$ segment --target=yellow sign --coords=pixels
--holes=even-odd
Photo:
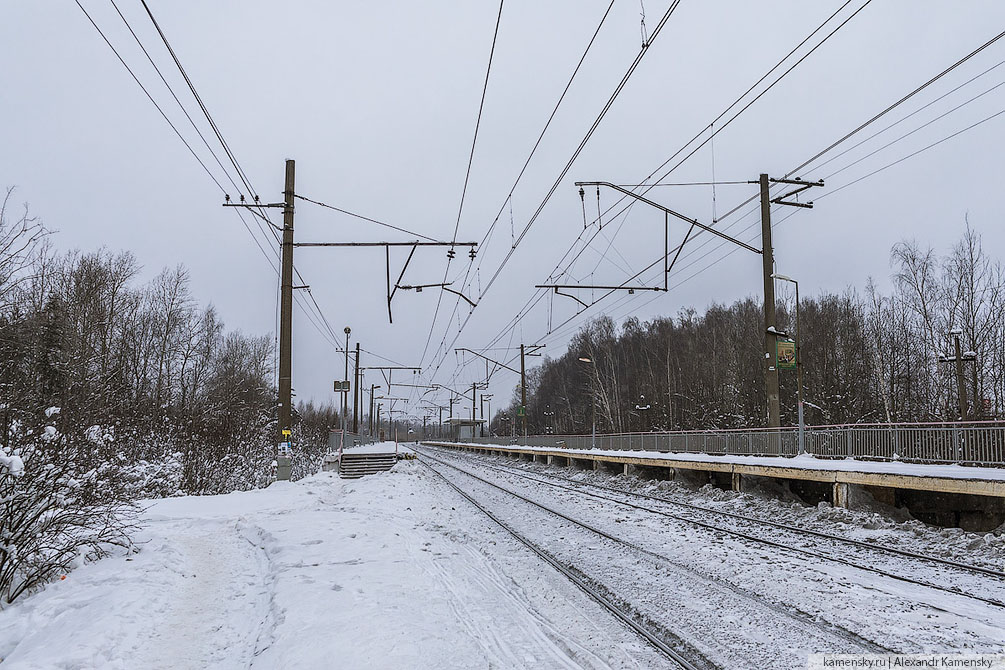
[[[282,432],[283,437],[290,437],[291,435],[291,431],[286,429],[283,429]]]
[[[796,350],[795,343],[790,340],[780,340],[776,342],[776,364],[778,369],[784,369],[791,370],[796,368]]]

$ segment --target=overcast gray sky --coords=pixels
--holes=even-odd
[[[205,2],[148,2],[245,172],[265,201],[281,200],[284,158],[297,159],[297,193],[437,238],[452,238],[496,18],[497,2]],[[221,207],[222,196],[73,2],[4,0],[0,10],[0,185],[18,185],[18,196],[54,230],[58,248],[132,250],[149,276],[180,262],[190,269],[195,298],[215,305],[230,328],[270,335],[275,329],[277,277],[234,212]],[[480,363],[457,368],[461,359],[445,346],[483,348],[506,327],[584,228],[576,179],[639,183],[827,18],[842,2],[682,0],[589,143],[456,339],[469,307],[446,293],[430,336],[437,291],[401,292],[394,298],[394,325],[387,323],[382,249],[298,249],[296,263],[337,334],[348,324],[364,348],[403,364],[425,366],[424,379],[463,387],[485,374]],[[870,274],[887,287],[889,246],[906,237],[947,250],[970,219],[995,257],[1005,245],[1001,151],[1005,114],[824,199],[822,195],[1005,109],[1005,85],[884,149],[880,147],[1005,81],[1002,65],[826,166],[799,175],[815,180],[882,149],[829,179],[815,209],[800,211],[774,229],[777,270],[799,279],[804,296],[862,286]],[[671,2],[617,0],[512,201],[512,224],[506,195],[607,6],[608,1],[505,1],[458,240],[480,241],[501,207],[504,214],[474,265],[465,292],[476,299],[537,207],[640,49],[642,12],[651,33]],[[1005,28],[1005,2],[993,1],[874,0],[731,125],[668,178],[672,182],[711,180],[734,180],[784,174]],[[716,247],[706,234],[686,246],[667,294],[615,295],[551,333],[580,307],[569,298],[545,298],[494,346],[545,341],[549,355],[560,355],[576,326],[603,312],[613,317],[671,315],[680,309],[760,295],[760,260],[752,253]],[[606,226],[564,279],[618,284],[662,255],[662,216],[638,207]],[[80,1],[221,182],[227,184],[107,0]],[[298,310],[295,315],[294,385],[301,399],[331,400],[331,381],[342,376],[343,360]],[[295,217],[298,241],[409,241],[407,236],[300,201]],[[1005,59],[1003,39],[848,144],[864,139]],[[115,0],[195,119],[198,111],[138,0]],[[712,191],[706,187],[658,187],[650,197],[707,224],[713,217]],[[402,283],[437,283],[444,277],[445,249],[419,249]],[[714,210],[720,215],[756,192],[751,185],[723,186],[716,188]],[[757,245],[756,220],[742,211],[717,225]],[[504,372],[493,376],[494,409],[511,395],[516,377]],[[459,288],[469,264],[462,248],[448,272]],[[849,2],[823,35],[864,3]],[[681,240],[684,224],[671,223],[671,240]],[[395,275],[408,250],[392,254]],[[595,219],[596,191],[590,190],[586,201]],[[612,192],[601,192],[603,208],[615,202]],[[775,209],[776,221],[794,210]]]

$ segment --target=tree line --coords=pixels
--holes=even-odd
[[[141,265],[131,253],[105,250],[56,252],[50,231],[24,207],[14,206],[12,189],[0,201],[0,499],[0,602],[9,602],[89,558],[98,557],[115,547],[129,547],[139,499],[190,494],[215,494],[264,486],[273,481],[277,418],[274,347],[271,338],[228,331],[213,306],[200,307],[192,294],[188,272],[181,266],[165,269],[148,281],[141,281]],[[334,411],[307,407],[297,416],[294,478],[318,471],[327,446],[327,432]]]
[[[955,337],[960,337],[968,420],[1000,419],[1005,408],[1005,276],[1001,262],[988,255],[979,233],[968,225],[960,240],[945,255],[911,240],[898,243],[891,249],[892,289],[885,295],[871,278],[862,289],[801,298],[798,317],[806,417],[808,424],[956,421],[961,418],[957,392],[957,371],[954,361]],[[606,315],[590,322],[572,338],[567,353],[528,372],[528,430],[533,434],[589,434],[595,406],[597,431],[612,432],[757,427],[767,424],[762,364],[764,323],[760,299],[748,298],[729,305],[712,305],[702,315],[691,309],[645,322],[631,317],[619,326]],[[796,424],[797,372],[780,369],[781,416],[783,426]],[[791,336],[797,335],[794,295],[777,301],[777,328]],[[520,397],[515,393],[509,407],[494,416],[490,427],[496,435],[512,432]]]

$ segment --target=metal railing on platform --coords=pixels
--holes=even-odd
[[[805,427],[806,453],[819,457],[970,465],[992,467],[1005,467],[1005,422],[901,424],[859,424]],[[601,434],[596,435],[596,448],[604,450],[746,455],[759,456],[796,456],[798,452],[797,428],[788,428]],[[525,437],[500,436],[474,439],[470,442],[503,445],[521,444],[531,446],[577,449],[591,449],[593,441],[592,435],[536,435]]]
[[[374,443],[375,439],[371,436],[361,433],[354,433],[348,431],[344,433],[344,447],[349,448],[355,446]],[[343,432],[340,430],[332,430],[329,434],[329,451],[335,452],[343,442]]]

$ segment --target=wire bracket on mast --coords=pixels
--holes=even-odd
[[[787,200],[815,186],[824,186],[824,180],[819,180],[816,182],[806,182],[800,178],[792,179],[780,179],[770,178],[768,182],[784,184],[797,185],[796,189],[770,200],[771,203],[775,204],[805,208],[813,208],[813,202],[811,201],[804,203]]]
[[[295,243],[293,247],[383,247],[385,251],[386,277],[386,299],[389,323],[393,323],[392,300],[397,290],[414,289],[418,292],[423,288],[439,286],[444,290],[458,295],[474,307],[476,304],[458,291],[448,288],[448,284],[435,284],[408,286],[400,284],[415,253],[419,247],[449,247],[448,254],[454,254],[453,247],[470,247],[469,255],[472,260],[476,257],[478,243],[474,242],[418,241],[407,242],[303,242]],[[391,276],[390,247],[410,247],[409,253],[396,281],[392,285]]]

